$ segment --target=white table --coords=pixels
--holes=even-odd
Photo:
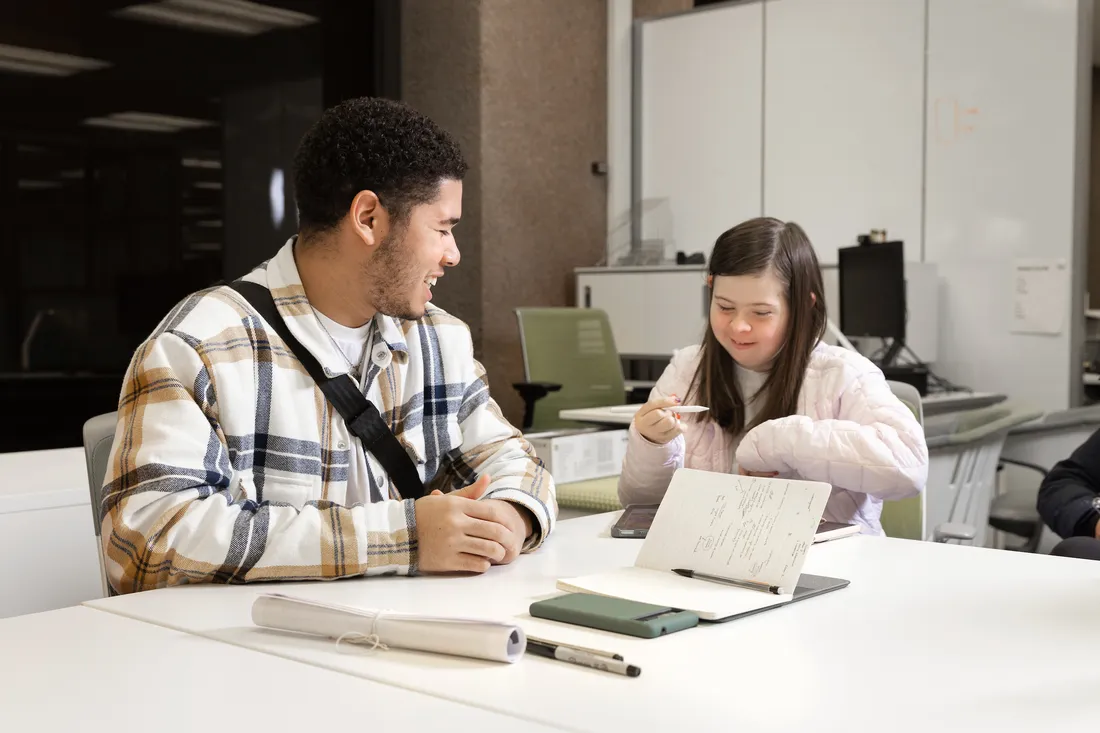
[[[278,634],[256,628],[249,619],[253,597],[268,588],[194,586],[89,602],[91,606],[352,675],[479,706],[528,720],[583,731],[750,730],[754,731],[855,730],[1091,730],[1100,718],[1100,668],[1090,650],[1100,648],[1100,563],[894,539],[856,537],[813,546],[804,571],[850,579],[850,588],[723,625],[708,625],[655,640],[643,640],[532,619],[525,613],[531,601],[555,594],[555,579],[630,564],[640,543],[606,537],[614,514],[564,521],[541,551],[479,577],[381,578],[280,586],[280,591],[343,604],[486,617],[519,617],[528,633],[619,652],[644,671],[636,680],[531,656],[512,666],[400,651],[347,653],[326,640]]]
[[[203,731],[276,731],[429,730],[445,719],[450,730],[510,733],[517,730],[549,731],[553,728],[520,725],[506,716],[263,654],[84,607],[70,608],[0,621],[0,728],[7,731],[100,731],[149,730],[164,733]]]
[[[0,618],[60,608],[102,596],[102,589],[83,448],[0,453]]]
[[[608,425],[630,425],[633,419],[634,413],[625,411],[626,406],[617,406],[613,407],[601,407],[566,409],[559,411],[559,419],[580,422],[587,422]],[[635,407],[641,408],[641,404]]]

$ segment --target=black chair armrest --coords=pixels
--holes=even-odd
[[[562,384],[543,382],[519,382],[512,385],[518,391],[525,404],[522,430],[526,431],[532,426],[533,422],[535,402],[553,392],[561,391]]]

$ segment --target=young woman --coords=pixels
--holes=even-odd
[[[880,520],[882,501],[909,497],[924,489],[929,458],[922,428],[909,409],[893,395],[881,371],[865,356],[820,342],[826,329],[826,313],[820,269],[810,241],[799,225],[762,217],[742,223],[722,234],[715,244],[708,267],[708,285],[711,292],[710,325],[702,344],[678,351],[633,421],[618,492],[622,505],[660,502],[676,468],[685,467],[711,471],[797,478],[833,484],[824,520],[860,524],[863,533],[882,534]],[[680,403],[707,406],[708,411],[682,418],[675,410]]]

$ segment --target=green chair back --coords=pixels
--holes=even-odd
[[[521,308],[516,310],[523,355],[526,381],[562,384],[561,390],[548,395],[536,402],[531,432],[579,426],[575,423],[561,420],[558,416],[559,410],[624,404],[626,399],[621,363],[606,313],[600,309],[580,308]]]
[[[924,491],[916,496],[900,500],[884,502],[880,521],[884,531],[890,537],[920,540],[924,535]],[[911,385],[898,382],[888,381],[891,390],[913,413],[923,427],[924,426],[922,405],[919,391]]]

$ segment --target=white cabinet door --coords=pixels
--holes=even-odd
[[[905,241],[907,259],[921,261],[925,11],[925,0],[777,0],[765,5],[764,118],[764,215],[797,221],[807,232],[823,265],[837,262],[837,248],[856,243],[856,235],[884,227],[891,238]]]
[[[642,240],[664,240],[666,258],[673,259],[676,251],[709,253],[718,235],[738,222],[761,215],[761,186],[763,23],[763,3],[754,2],[647,21],[642,25],[639,91],[640,162],[641,228]]]
[[[693,268],[680,271],[632,271],[577,274],[577,305],[603,309],[608,315],[618,352],[625,357],[669,357],[676,350],[700,341],[706,322],[705,272]]]

